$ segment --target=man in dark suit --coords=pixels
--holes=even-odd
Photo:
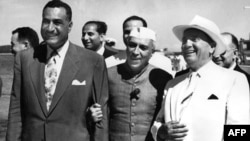
[[[94,51],[99,54],[103,56],[105,58],[109,57],[117,53],[119,51],[107,45],[106,46],[105,34],[106,36],[107,27],[106,23],[101,21],[89,21],[85,23],[82,29],[82,42],[85,48],[86,48],[90,50]]]
[[[73,24],[71,20],[72,14],[70,6],[64,2],[55,0],[47,3],[43,9],[41,29],[41,34],[44,41],[39,47],[26,50],[17,54],[15,59],[13,92],[11,98],[9,113],[8,132],[7,130],[6,141],[87,141],[91,140],[108,141],[107,108],[108,91],[106,66],[102,57],[92,52],[71,43],[68,39],[68,35],[71,30]],[[88,127],[87,108],[97,101],[102,107],[104,119],[93,126],[91,132]]]
[[[239,48],[239,44],[238,40],[234,34],[228,32],[224,32],[221,34],[223,38],[226,45],[226,50],[224,52],[223,51],[219,57],[214,58],[214,62],[219,65],[223,67],[237,71],[242,73],[246,75],[248,82],[250,82],[250,75],[246,72],[240,68],[240,67],[237,63],[237,55],[236,55]]]

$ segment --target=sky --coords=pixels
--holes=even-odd
[[[173,26],[188,24],[196,14],[207,18],[215,22],[219,27],[222,33],[226,31],[235,34],[238,38],[249,39],[250,33],[250,8],[243,8],[250,5],[250,0],[63,0],[71,6],[73,14],[72,21],[73,19],[73,27],[71,33],[70,31],[69,39],[74,43],[82,46],[81,39],[81,30],[84,23],[90,20],[101,20],[106,22],[108,26],[107,36],[116,39],[117,43],[115,48],[120,49],[125,49],[122,38],[122,22],[128,17],[132,15],[137,15],[143,17],[147,22],[149,27],[157,33],[157,49],[168,48],[169,52],[180,51],[180,42],[174,35],[172,31]],[[42,15],[42,10],[44,6],[49,0],[0,0],[0,25],[1,29],[0,40],[0,45],[5,45],[10,44],[11,32],[18,27],[27,26],[31,27],[38,32],[41,42],[40,30]]]

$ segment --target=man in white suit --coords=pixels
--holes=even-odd
[[[219,29],[216,24],[209,20],[196,15],[189,25],[180,25],[173,28],[173,31],[177,38],[182,41],[182,51],[185,59],[190,69],[189,73],[177,77],[168,83],[165,89],[165,98],[161,109],[151,129],[154,139],[158,141],[162,140],[167,141],[177,140],[180,141],[223,141],[223,128],[225,124],[249,124],[249,89],[247,79],[243,74],[230,70],[218,66],[212,62],[212,55],[218,56],[220,51],[225,46],[222,42]]]

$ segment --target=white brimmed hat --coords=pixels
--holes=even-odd
[[[150,39],[154,41],[156,41],[156,33],[152,30],[148,28],[142,27],[134,27],[133,29],[132,27],[131,33],[130,31],[129,37],[134,37],[142,39]]]
[[[179,25],[174,27],[173,30],[174,33],[177,38],[181,41],[182,41],[183,35],[185,30],[188,29],[193,28],[198,29],[206,33],[210,38],[216,42],[215,52],[214,52],[213,56],[217,57],[222,53],[220,52],[224,52],[226,49],[225,45],[222,38],[220,34],[221,33],[218,27],[214,22],[207,19],[198,15],[196,15],[192,20],[189,25]]]

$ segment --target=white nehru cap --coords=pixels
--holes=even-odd
[[[134,37],[142,39],[153,39],[151,40],[156,41],[156,33],[152,30],[148,28],[142,27],[134,27],[131,31],[129,35],[129,37]]]

